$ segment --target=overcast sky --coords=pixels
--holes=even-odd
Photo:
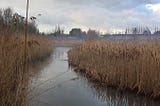
[[[123,29],[127,27],[144,26],[148,26],[149,28],[153,28],[156,26],[160,26],[160,0],[30,0],[30,16],[37,16],[37,14],[42,14],[42,16],[38,16],[37,23],[40,30],[40,31],[49,32],[53,30],[56,25],[61,25],[66,31],[67,33],[70,29],[75,28],[82,28],[83,30],[87,30],[90,28],[96,29],[101,31],[102,32],[113,32],[117,30]],[[0,8],[3,8],[10,7],[15,11],[22,15],[26,14],[25,13],[25,8],[26,0],[0,0]]]

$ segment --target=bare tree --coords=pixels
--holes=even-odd
[[[13,10],[11,8],[7,8],[5,9],[0,9],[0,30],[12,31],[13,32],[18,31],[16,32],[20,31],[24,31],[26,23],[25,22],[25,17],[20,15],[17,13],[13,13]],[[36,17],[31,17],[30,20],[28,27],[29,33],[39,33],[39,31],[36,24]]]
[[[11,8],[7,8],[6,10],[5,8],[3,15],[4,13],[4,17],[5,23],[8,27],[11,23],[12,17],[13,12]]]

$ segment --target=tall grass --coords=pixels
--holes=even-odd
[[[31,71],[30,73],[29,70],[24,71],[24,37],[23,33],[17,33],[1,31],[0,34],[0,86],[1,84],[0,91],[0,106],[23,106],[27,105],[27,96],[28,92],[27,92],[30,75]],[[27,59],[27,63],[30,64],[35,61],[43,58],[51,53],[53,49],[53,42],[49,38],[41,36],[30,35],[28,39],[27,46],[28,52]]]
[[[160,97],[160,42],[149,41],[143,42],[122,42],[103,41],[99,40],[101,41],[88,41],[83,43],[70,51],[69,52],[69,63],[73,66],[77,68],[78,70],[86,73],[86,75],[90,77],[96,81],[107,84],[108,86],[112,86],[117,87],[121,90],[125,91],[127,89],[136,91],[137,93],[141,93],[151,97],[156,98]]]

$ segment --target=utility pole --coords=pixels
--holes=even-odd
[[[28,19],[29,7],[29,0],[27,0],[26,9],[26,21],[25,34],[25,43],[27,43],[28,31]]]
[[[29,0],[27,0],[26,3],[26,21],[25,25],[26,23],[25,28],[25,32],[24,45],[24,71],[27,71],[27,55],[28,49],[27,51],[28,47],[27,49],[28,37],[28,21],[29,7]]]

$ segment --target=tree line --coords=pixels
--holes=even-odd
[[[10,8],[5,8],[7,9],[0,9],[0,31],[6,31],[17,32],[24,31],[25,27],[25,25],[26,21],[25,23],[26,18],[24,16],[17,14],[19,13],[13,12],[14,11]],[[35,34],[39,33],[39,31],[36,24],[36,17],[32,17],[34,16],[30,17],[30,19],[28,23],[28,32],[31,33],[37,33]]]

